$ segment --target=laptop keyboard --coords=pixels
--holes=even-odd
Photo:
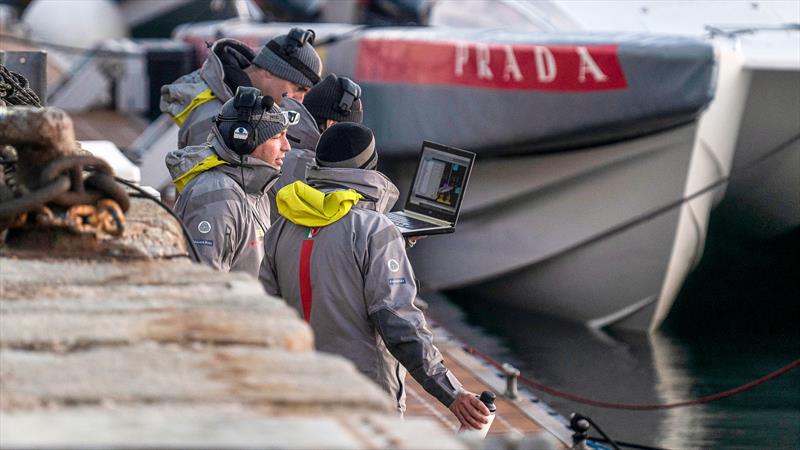
[[[400,227],[411,230],[421,229],[426,228],[430,228],[436,226],[434,223],[428,222],[416,219],[412,217],[392,212],[387,213],[387,217],[395,224]]]

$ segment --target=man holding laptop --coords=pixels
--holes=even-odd
[[[280,296],[300,313],[314,330],[316,349],[345,356],[394,398],[399,412],[405,411],[405,377],[407,369],[426,391],[448,407],[464,426],[477,429],[487,422],[488,410],[475,394],[465,391],[457,379],[447,370],[427,328],[423,314],[414,304],[417,292],[413,270],[407,257],[401,232],[385,215],[398,198],[398,190],[389,179],[375,169],[378,159],[373,133],[367,128],[357,123],[338,123],[324,132],[316,149],[316,165],[307,171],[307,184],[297,181],[281,189],[277,196],[277,207],[282,217],[271,227],[265,239],[265,255],[259,278],[268,293]],[[463,188],[456,194],[454,187],[463,175],[449,173],[464,170],[433,165],[428,180],[429,191],[421,192],[438,203],[459,203]]]

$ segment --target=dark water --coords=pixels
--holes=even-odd
[[[800,357],[800,278],[797,273],[800,262],[800,230],[770,242],[750,241],[729,231],[712,216],[704,258],[696,270],[690,275],[663,330],[655,335],[625,332],[596,333],[576,324],[504,307],[488,299],[472,298],[462,291],[457,298],[431,300],[431,314],[455,334],[499,360],[512,362],[526,375],[555,388],[594,399],[615,402],[654,404],[693,399],[730,389],[771,372]],[[737,396],[702,405],[659,411],[628,411],[596,408],[542,394],[542,398],[565,416],[574,411],[589,416],[616,440],[669,448],[800,449],[800,368]]]

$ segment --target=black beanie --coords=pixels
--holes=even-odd
[[[344,77],[338,77],[334,74],[330,74],[325,79],[308,91],[303,100],[303,104],[320,125],[329,119],[339,122],[349,122],[362,123],[363,115],[360,87],[349,79]],[[348,97],[343,98],[345,91],[343,84],[347,84],[356,90],[357,95],[352,97],[352,103]],[[344,105],[339,104],[344,100]]]
[[[375,147],[374,135],[370,129],[360,124],[349,122],[342,122],[334,125],[326,130],[321,136],[316,148],[316,162],[318,166],[324,167],[370,169],[374,169],[377,165],[378,156]]]

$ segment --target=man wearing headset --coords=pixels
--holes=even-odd
[[[277,220],[278,214],[275,205],[275,196],[281,188],[295,181],[305,181],[306,168],[314,163],[315,149],[321,134],[326,129],[336,123],[345,122],[362,123],[363,111],[360,86],[348,78],[331,74],[310,90],[302,103],[292,99],[284,99],[282,109],[298,112],[300,119],[298,125],[293,127],[289,137],[292,148],[285,158],[281,176],[269,191],[272,221]]]
[[[290,149],[286,136],[288,127],[297,123],[297,113],[281,111],[271,97],[262,97],[256,88],[240,87],[233,98],[225,103],[217,117],[205,144],[183,148],[169,153],[166,158],[166,163],[179,194],[175,208],[177,215],[183,220],[203,262],[221,271],[243,271],[257,277],[263,254],[263,238],[270,225],[270,206],[265,193],[278,177],[284,156]]]
[[[231,98],[239,86],[258,88],[265,96],[270,96],[280,105],[284,96],[302,102],[307,91],[319,82],[322,66],[320,57],[313,47],[314,31],[292,28],[288,34],[279,36],[269,41],[257,54],[243,43],[234,39],[220,39],[213,44],[206,60],[200,69],[180,78],[173,83],[162,87],[160,106],[162,112],[169,114],[180,127],[178,142],[178,148],[204,143],[212,127],[212,119],[218,114],[222,104]]]

